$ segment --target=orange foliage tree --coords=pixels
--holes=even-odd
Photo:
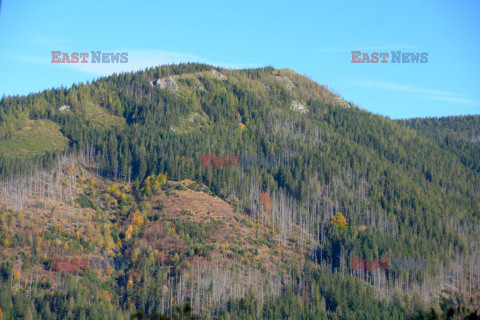
[[[269,215],[267,214],[271,213],[272,205],[272,200],[270,196],[266,193],[261,193],[260,195],[260,199],[263,209],[264,216],[265,215]]]

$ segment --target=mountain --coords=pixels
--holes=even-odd
[[[93,82],[20,97],[4,97],[0,102],[0,236],[2,264],[0,275],[0,304],[5,318],[127,318],[134,310],[170,312],[174,306],[190,300],[194,313],[207,318],[230,319],[318,318],[323,319],[405,319],[411,314],[434,304],[441,290],[462,293],[466,298],[476,297],[480,286],[479,251],[480,183],[479,116],[432,119],[394,120],[367,112],[306,77],[287,69],[264,68],[241,70],[229,70],[202,64],[179,64],[101,78]],[[425,269],[396,263],[399,258],[427,262]],[[374,266],[379,259],[389,265],[357,269],[356,258],[367,259],[362,266]],[[84,270],[78,266],[82,258],[90,262]],[[111,261],[97,269],[99,261]]]

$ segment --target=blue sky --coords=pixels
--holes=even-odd
[[[289,68],[306,75],[336,91],[346,100],[370,111],[395,118],[473,114],[480,114],[480,0],[446,1],[228,1],[45,1],[3,0],[0,15],[0,95],[26,94],[54,87],[66,86],[116,72],[135,70],[160,64],[189,61],[204,62],[231,68],[257,67],[271,65],[276,68]],[[55,50],[66,52],[128,52],[128,64],[51,64],[51,53]],[[359,64],[351,63],[351,51],[374,52],[428,52],[428,63],[420,64]]]

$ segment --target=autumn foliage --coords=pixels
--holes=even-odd
[[[270,196],[266,193],[261,193],[259,197],[260,197],[260,201],[263,209],[263,213],[266,215],[270,214],[271,213],[272,205],[272,200]]]
[[[151,175],[146,178],[143,183],[142,190],[143,195],[149,197],[157,193],[160,189],[163,184],[167,182],[167,176],[165,172],[165,174],[159,173],[157,176],[153,175]]]
[[[347,229],[348,225],[346,219],[341,212],[339,212],[335,214],[331,222],[336,228],[340,230],[344,230]]]

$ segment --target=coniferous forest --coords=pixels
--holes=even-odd
[[[304,76],[288,69],[261,68],[232,71],[203,64],[189,63],[151,68],[139,72],[117,74],[67,88],[56,88],[25,96],[4,96],[0,101],[0,319],[127,319],[137,311],[175,316],[175,308],[190,303],[194,316],[218,319],[408,319],[418,313],[439,307],[439,297],[446,292],[457,293],[476,306],[480,297],[480,116],[395,120],[365,111]],[[425,268],[391,263],[397,258],[428,262]],[[277,157],[278,162],[241,163],[244,155],[262,158]],[[362,258],[362,268],[355,267],[353,258]],[[235,166],[228,160],[234,157],[240,159]],[[212,156],[207,164],[204,155]]]

